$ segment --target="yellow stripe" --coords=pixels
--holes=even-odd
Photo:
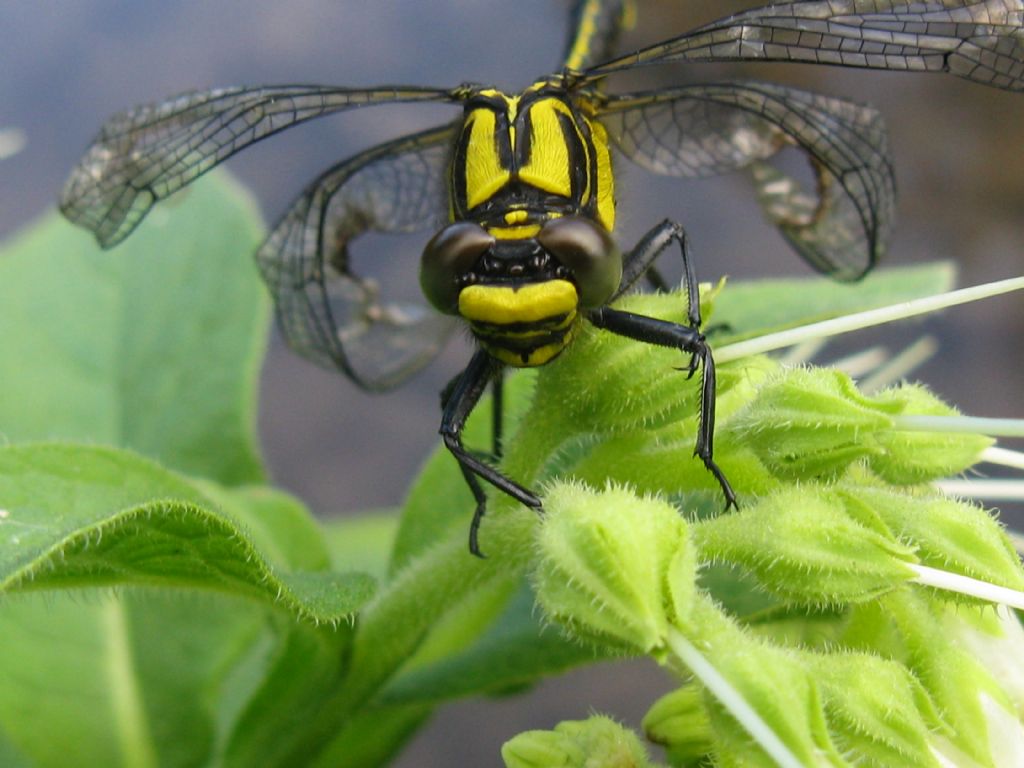
[[[465,167],[466,181],[466,205],[471,209],[489,199],[508,183],[510,176],[509,171],[502,167],[494,144],[496,125],[496,115],[489,109],[481,108],[473,111],[466,120],[466,130],[471,131],[467,147]]]
[[[497,239],[511,240],[512,239],[524,239],[534,237],[540,230],[540,224],[532,224],[528,225],[511,227],[490,227],[487,231]]]
[[[573,46],[566,59],[565,66],[570,69],[582,69],[591,49],[596,30],[596,19],[600,10],[601,3],[597,0],[592,0],[586,4],[582,13]]]
[[[591,136],[596,154],[597,175],[596,184],[598,197],[596,203],[598,219],[610,232],[614,229],[615,213],[614,188],[614,180],[609,142],[606,130],[600,122],[588,120],[587,123],[591,130]]]
[[[570,340],[567,335],[566,340],[540,347],[525,353],[525,360],[522,353],[486,345],[488,353],[507,365],[515,367],[536,367],[544,365],[560,353],[568,344]]]
[[[508,339],[512,341],[526,341],[547,336],[555,332],[565,330],[577,320],[576,312],[567,313],[559,323],[551,325],[538,325],[538,329],[522,331],[505,331],[499,326],[493,331],[477,323],[472,326],[481,334],[485,336],[489,334],[494,338]]]
[[[571,113],[563,103],[555,99],[542,99],[531,106],[529,112],[531,136],[531,150],[529,162],[519,169],[518,177],[524,182],[557,196],[571,197],[571,188],[569,148],[566,143],[558,115],[560,113],[571,117]]]
[[[459,293],[459,313],[469,321],[501,325],[538,322],[550,318],[574,312],[578,304],[578,295],[572,283],[564,280],[549,280],[541,283],[530,283],[519,287],[484,285],[472,285],[465,288]]]

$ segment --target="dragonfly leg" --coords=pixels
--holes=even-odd
[[[462,434],[466,421],[489,383],[495,376],[500,365],[489,355],[481,350],[476,352],[467,367],[446,392],[441,426],[439,431],[446,446],[458,462],[476,503],[474,514],[470,529],[469,547],[472,554],[482,557],[478,542],[478,530],[486,508],[486,495],[479,481],[484,480],[528,507],[539,509],[541,505],[540,499],[533,493],[503,475],[497,470],[465,448],[462,441]]]
[[[626,258],[623,283],[627,286],[640,277],[666,248],[674,242],[679,246],[683,261],[688,304],[687,324],[680,324],[614,309],[607,306],[591,311],[588,318],[595,326],[632,339],[660,346],[675,348],[691,356],[686,368],[689,379],[700,368],[702,372],[699,423],[694,455],[700,458],[708,470],[716,479],[726,500],[726,508],[737,506],[736,496],[723,472],[713,460],[713,442],[715,423],[716,372],[712,352],[700,328],[702,321],[700,311],[698,285],[689,252],[685,232],[681,226],[671,221],[664,221],[649,232]]]

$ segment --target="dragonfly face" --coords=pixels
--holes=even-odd
[[[557,77],[537,82],[518,95],[508,95],[494,89],[479,89],[468,98],[452,157],[450,173],[450,206],[453,222],[427,244],[421,264],[421,282],[426,298],[441,312],[463,316],[483,348],[502,363],[518,367],[543,366],[568,345],[581,318],[580,310],[603,306],[620,285],[623,257],[609,232],[614,223],[613,181],[608,139],[603,127],[588,116],[594,114],[584,94],[569,91]]]
[[[60,209],[109,248],[128,236],[153,206],[231,155],[275,133],[314,118],[378,104],[433,102],[462,107],[462,119],[378,145],[331,167],[311,183],[275,227],[255,257],[275,302],[284,337],[299,354],[340,371],[366,390],[396,387],[433,359],[459,317],[468,323],[481,348],[446,393],[440,433],[459,462],[477,502],[469,541],[473,552],[486,498],[481,480],[529,506],[540,507],[540,498],[461,445],[462,426],[483,392],[504,366],[541,366],[565,349],[582,322],[641,342],[676,348],[689,356],[690,375],[701,369],[701,409],[695,450],[730,505],[736,498],[713,456],[715,373],[711,352],[700,330],[699,301],[683,228],[670,220],[654,226],[633,249],[621,253],[614,243],[615,206],[610,148],[654,174],[691,178],[748,170],[766,216],[806,262],[833,279],[856,280],[869,271],[882,253],[893,222],[895,186],[884,126],[879,113],[867,106],[779,85],[749,81],[703,83],[614,95],[601,90],[607,79],[641,67],[674,63],[772,61],[945,74],[1009,91],[1024,92],[1024,0],[780,0],[721,19],[622,57],[612,56],[616,40],[631,11],[630,0],[577,0],[559,74],[539,80],[516,95],[476,86],[351,88],[310,85],[214,89],[127,111],[109,120],[66,184]],[[370,231],[434,233],[420,260],[421,286],[436,311],[384,302],[376,286],[353,271],[349,244]],[[688,293],[688,320],[678,324],[616,310],[611,304],[646,275],[657,257],[675,245],[683,257]],[[765,161],[787,146],[806,156],[817,178],[809,190]]]

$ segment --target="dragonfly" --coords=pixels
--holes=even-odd
[[[697,179],[748,168],[766,216],[810,266],[837,280],[856,281],[876,264],[892,227],[895,194],[892,165],[881,115],[869,106],[777,84],[738,79],[614,94],[607,87],[621,73],[655,65],[746,61],[785,62],[951,75],[1007,91],[1024,91],[1024,0],[810,0],[774,3],[735,14],[623,56],[614,49],[633,9],[628,0],[576,0],[560,69],[513,93],[470,82],[447,88],[412,86],[359,88],[312,85],[233,87],[194,92],[120,113],[108,121],[72,173],[62,193],[60,209],[108,249],[130,235],[154,205],[250,145],[315,118],[386,103],[445,103],[460,111],[449,122],[374,146],[327,169],[292,204],[255,255],[285,339],[297,353],[340,372],[366,391],[389,390],[405,381],[436,356],[454,327],[467,325],[477,344],[467,366],[442,393],[441,437],[463,472],[476,504],[469,532],[469,550],[480,557],[479,532],[487,501],[484,482],[531,508],[542,509],[539,496],[500,470],[500,416],[496,419],[492,454],[473,452],[462,443],[463,425],[490,385],[499,415],[503,371],[546,365],[570,345],[584,324],[646,344],[675,348],[688,357],[687,377],[701,373],[698,428],[694,453],[718,484],[728,509],[737,497],[714,457],[716,366],[702,326],[694,266],[684,228],[670,219],[657,224],[628,251],[615,240],[615,162],[622,158],[660,175]],[[418,269],[426,305],[383,301],[378,284],[354,271],[350,247],[369,233],[426,233]],[[644,279],[659,285],[653,262],[666,251],[678,252],[683,264],[687,321],[677,323],[616,309],[614,302]],[[786,148],[807,158],[816,180],[810,191],[767,161]],[[396,249],[382,247],[370,259],[404,258]]]

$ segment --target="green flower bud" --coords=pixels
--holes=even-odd
[[[612,434],[643,428],[654,428],[693,415],[700,398],[700,376],[688,379],[684,369],[690,358],[676,349],[645,344],[583,324],[572,346],[538,376],[535,404],[575,433]],[[675,292],[670,294],[630,294],[616,303],[616,308],[674,322],[686,323],[686,293]],[[728,376],[719,376],[719,395],[732,385]],[[705,300],[714,290],[705,288],[702,295],[702,308]]]
[[[943,618],[947,632],[985,668],[1016,707],[1017,712],[1024,713],[1024,628],[1014,612],[1004,605],[993,609],[947,611]]]
[[[874,604],[856,608],[850,613],[847,636],[840,642],[900,660],[925,690],[939,715],[942,728],[933,734],[932,745],[942,754],[952,759],[951,765],[1014,765],[1014,761],[997,763],[995,755],[1024,743],[1018,740],[1023,734],[1009,735],[1019,729],[1019,722],[1008,730],[1006,713],[1013,713],[1013,722],[1018,719],[1012,701],[983,663],[963,643],[953,627],[966,618],[983,614],[992,609],[952,605],[919,588],[894,591]]]
[[[782,371],[758,390],[757,397],[726,426],[727,433],[745,436],[752,450],[770,470],[783,479],[829,479],[841,475],[851,463],[864,459],[876,474],[892,483],[913,484],[960,472],[978,461],[980,454],[993,441],[980,435],[915,430],[900,423],[901,417],[920,415],[955,416],[956,412],[920,385],[907,385],[887,390],[876,397],[865,397],[846,374],[835,370],[810,368]]]
[[[852,463],[879,450],[870,437],[878,431],[891,428],[893,419],[859,392],[849,377],[838,371],[827,369],[790,369],[782,371],[762,387],[753,401],[730,421],[726,429],[738,441],[743,438],[768,469],[784,479],[832,478],[839,475]]]
[[[677,510],[666,502],[651,498],[640,498],[624,488],[609,487],[600,493],[580,485],[567,483],[554,486],[544,498],[545,516],[539,530],[537,563],[533,578],[537,598],[545,613],[578,638],[616,645],[637,653],[657,653],[662,647],[669,624],[684,625],[688,619],[696,572],[695,553],[688,537],[687,526]]]
[[[829,732],[841,753],[857,755],[858,764],[880,768],[895,766],[938,768],[939,764],[931,751],[931,733],[942,723],[927,693],[913,675],[901,664],[869,654],[832,652],[827,654],[803,653],[804,666],[814,677],[821,691]]]
[[[642,729],[649,740],[665,747],[673,765],[683,765],[696,762],[712,751],[712,732],[704,700],[704,692],[698,684],[691,683],[663,696],[654,703],[643,718]]]
[[[841,486],[837,491],[850,514],[857,514],[857,509],[867,509],[880,520],[902,541],[914,547],[916,555],[921,564],[1018,590],[1024,589],[1024,569],[1013,545],[996,519],[980,506],[939,496],[914,496],[879,488]]]
[[[634,733],[605,716],[596,715],[582,721],[569,721],[561,723],[552,731],[528,731],[514,737],[503,745],[501,754],[507,768],[651,768],[652,764],[642,744]]]
[[[627,484],[642,492],[681,494],[702,493],[716,510],[721,507],[720,486],[693,452],[699,423],[697,403],[691,403],[691,411],[677,421],[656,429],[647,428],[604,437],[589,448],[589,452],[572,467],[572,474],[585,482],[598,486],[608,479]],[[778,486],[779,481],[767,471],[749,449],[741,436],[724,429],[730,414],[739,410],[756,395],[757,387],[779,368],[779,364],[765,357],[753,357],[731,365],[719,372],[719,379],[731,382],[717,399],[717,423],[719,428],[715,443],[715,456],[720,466],[724,467],[732,484],[748,493],[762,493]]]
[[[800,655],[789,650],[772,646],[735,622],[710,601],[699,597],[694,601],[692,642],[708,662],[748,705],[802,766],[830,766],[845,765],[827,731],[819,689],[813,675],[808,672]],[[752,735],[751,724],[738,719],[735,709],[730,709],[716,696],[705,696],[705,704],[713,736],[713,761],[714,765],[777,768],[778,763],[770,757]]]
[[[880,432],[875,436],[882,452],[869,459],[870,466],[881,477],[894,484],[915,484],[962,472],[977,462],[983,450],[993,444],[993,439],[981,435],[962,433],[946,433],[899,428]],[[894,408],[900,416],[959,416],[956,409],[946,404],[921,385],[903,385],[880,392],[875,401],[887,408]]]
[[[565,734],[554,731],[533,730],[519,734],[505,743],[501,750],[502,758],[507,768],[541,768],[579,766],[583,768],[586,763],[586,756],[578,746]]]
[[[984,724],[993,766],[1018,765],[1024,750],[1024,729],[1021,722],[1021,714],[1024,710],[1024,630],[1015,613],[1002,605],[994,610],[986,608],[971,610],[958,606],[956,610],[947,610],[942,613],[941,620],[946,636],[984,668],[991,680],[995,682],[1001,695],[994,695],[981,686],[975,691],[964,691],[965,695],[975,697],[985,720]],[[935,749],[953,764],[962,765],[971,764],[949,740],[936,740]]]
[[[726,562],[754,578],[768,591],[787,601],[818,606],[839,605],[871,599],[913,578],[916,573],[906,565],[915,561],[913,549],[898,542],[884,527],[868,525],[846,513],[840,496],[812,485],[782,489],[752,506],[693,525],[693,534],[702,558]]]

